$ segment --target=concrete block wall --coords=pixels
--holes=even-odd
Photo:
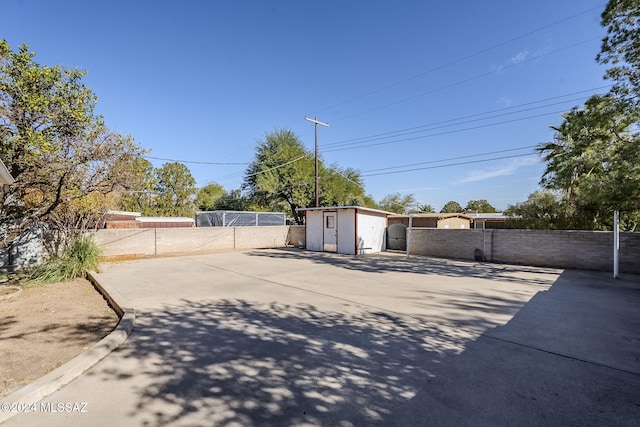
[[[611,270],[613,263],[613,234],[609,232],[535,230],[491,230],[493,237],[493,259],[497,262],[520,264],[558,266],[566,268],[601,270]]]
[[[156,236],[156,255],[172,254],[179,253],[192,253],[230,249],[235,248],[235,233],[234,228],[228,227],[207,227],[205,228],[158,228],[154,229]]]
[[[250,227],[234,227],[235,231],[235,248],[238,249],[265,248],[274,248],[287,246],[288,226],[268,226]]]
[[[620,249],[619,260],[620,266],[624,266],[625,270],[620,269],[623,272],[633,272],[640,275],[640,233],[620,233]],[[613,259],[613,253],[610,249],[611,259]],[[613,238],[612,240],[612,246],[613,244]]]
[[[412,231],[411,254],[470,260],[475,260],[475,249],[483,250],[486,261],[510,264],[517,264],[594,270],[611,271],[613,267],[613,232],[496,229],[478,230],[450,230],[415,228]],[[640,274],[640,233],[620,233],[620,272]]]
[[[155,229],[101,229],[94,233],[94,241],[102,248],[103,256],[109,257],[133,255],[134,256],[147,256],[156,254],[156,240]]]
[[[289,227],[288,244],[293,246],[300,247],[304,248],[306,240],[306,227],[303,225],[292,225]]]
[[[489,237],[482,234],[482,230],[456,229],[414,228],[412,228],[411,235],[411,254],[450,258],[473,260],[475,255],[475,250],[486,248],[485,255],[485,259],[489,260],[491,255],[491,247],[490,243],[486,244],[485,239]]]
[[[188,253],[197,253],[222,250],[282,247],[286,246],[289,226],[274,226],[272,227],[215,227],[181,228],[127,229],[101,229],[94,233],[95,241],[101,246],[105,257],[146,256]]]

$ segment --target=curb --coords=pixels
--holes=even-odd
[[[21,404],[30,405],[36,403],[64,386],[81,375],[121,345],[129,336],[135,327],[135,310],[125,305],[126,301],[115,289],[110,289],[108,285],[99,282],[96,277],[96,272],[88,272],[88,278],[97,290],[109,303],[120,317],[118,324],[112,332],[92,347],[49,373],[0,400],[0,406]],[[0,412],[0,423],[11,418],[19,412]]]

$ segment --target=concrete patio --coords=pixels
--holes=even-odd
[[[123,345],[77,379],[42,401],[46,404],[86,402],[85,413],[19,413],[3,426],[271,425],[638,425],[640,421],[640,277],[628,275],[614,281],[608,273],[465,262],[387,254],[355,257],[286,249],[238,252],[133,261],[105,265],[97,280],[118,292],[136,311],[136,327]]]

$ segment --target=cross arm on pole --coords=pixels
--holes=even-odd
[[[318,119],[313,119],[305,116],[305,120],[309,121],[313,123],[321,125],[327,127],[329,127],[329,124],[327,123],[322,122],[317,120]]]
[[[321,126],[329,127],[328,123],[321,122],[317,120],[317,116],[313,119],[305,116],[305,120],[309,121],[314,123],[315,137],[315,159],[314,163],[315,163],[314,169],[315,181],[315,206],[319,208],[319,178],[318,155],[318,127],[317,129],[318,124],[323,125]]]

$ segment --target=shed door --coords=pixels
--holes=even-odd
[[[323,250],[327,252],[337,252],[337,217],[336,212],[323,212],[323,227],[324,231],[323,236],[324,242],[323,246]]]
[[[388,226],[387,231],[387,249],[392,250],[398,250],[405,251],[407,248],[407,243],[406,238],[407,228],[404,224],[400,223],[396,223]]]

